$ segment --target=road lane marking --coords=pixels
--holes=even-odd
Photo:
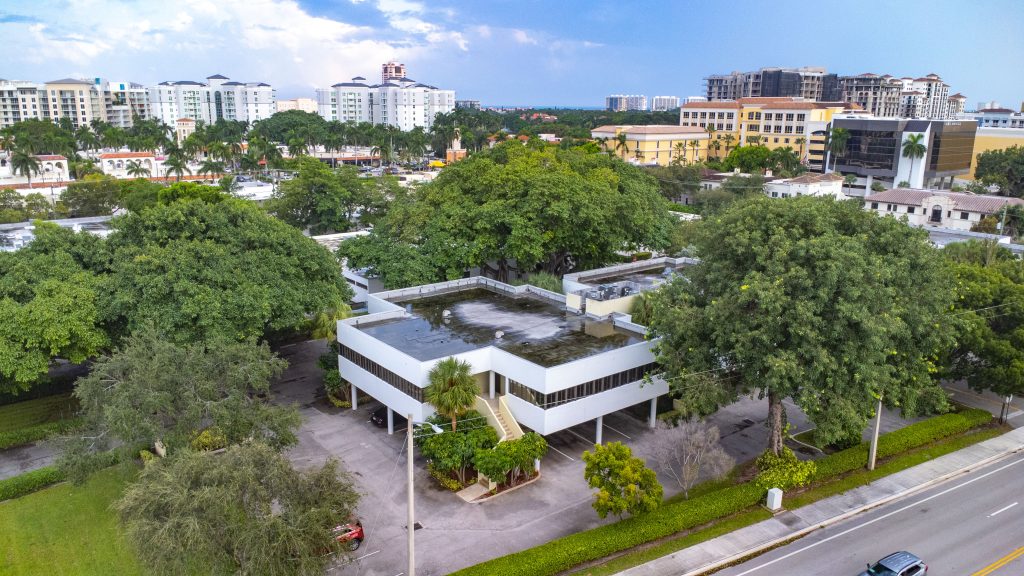
[[[953,491],[973,483],[1010,467],[1024,462],[1024,457],[994,470],[932,495],[928,497],[843,531],[837,534],[816,542],[760,565],[751,568],[735,576],[744,576],[764,568],[830,541],[875,523]],[[971,576],[985,576],[979,573]]]
[[[554,447],[549,445],[549,449],[550,448],[555,451],[572,461],[575,461],[575,459],[561,451]]]
[[[971,576],[986,576],[1003,567],[1024,554],[1024,546],[1015,550],[986,567],[972,574]]]
[[[1013,502],[1013,503],[990,514],[987,516],[990,518],[1015,506],[1019,503],[1017,502]]]
[[[609,429],[610,430],[623,436],[628,440],[632,440],[632,438],[626,434],[616,429],[609,425],[605,424],[604,427]]]

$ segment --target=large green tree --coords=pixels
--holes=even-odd
[[[1016,197],[1024,197],[1024,147],[1012,146],[1012,147],[1000,150],[988,150],[977,155],[976,162],[975,177],[987,185],[996,184],[999,188],[999,194]]]
[[[120,205],[121,186],[118,180],[111,176],[92,174],[87,176],[81,181],[69,183],[66,189],[61,196],[61,201],[65,204],[71,217],[83,217],[103,215],[110,215]]]
[[[351,479],[331,460],[321,468],[302,472],[294,470],[285,456],[258,442],[228,448],[222,455],[188,452],[146,466],[137,483],[131,484],[116,505],[127,537],[146,566],[160,574],[227,574],[322,575],[334,554],[347,555],[346,549],[335,541],[334,527],[352,520],[359,498]]]
[[[231,445],[255,438],[278,449],[295,443],[299,418],[295,408],[272,405],[267,398],[271,379],[282,373],[287,364],[270,351],[268,346],[254,341],[216,340],[179,345],[170,341],[153,326],[147,325],[134,332],[117,351],[97,359],[88,375],[79,379],[74,393],[80,404],[88,427],[83,437],[117,440],[129,445],[151,445],[160,439],[171,452],[185,448],[193,437],[203,429],[213,426]],[[93,448],[104,447],[98,442]]]
[[[1009,251],[995,245],[973,242],[953,248],[945,254],[953,261],[959,296],[955,304],[962,319],[958,345],[952,355],[953,375],[965,379],[971,389],[989,390],[1005,398],[1024,394],[1024,266]],[[1007,413],[1004,405],[1003,419]]]
[[[359,177],[358,169],[353,166],[343,166],[333,169],[315,158],[302,157],[298,161],[298,171],[294,178],[280,183],[278,190],[268,206],[269,211],[286,222],[301,229],[309,229],[311,233],[318,234],[347,231],[353,226],[356,213],[369,203],[370,181]]]
[[[148,322],[154,323],[166,337],[175,342],[203,341],[218,337],[244,339],[300,326],[308,317],[351,298],[351,290],[340,276],[338,262],[329,251],[247,201],[228,198],[213,203],[194,198],[153,206],[139,213],[132,213],[114,221],[115,232],[106,240],[112,258],[105,296],[106,319],[117,333],[128,333]]]
[[[673,390],[692,414],[708,414],[744,393],[756,393],[769,403],[769,450],[779,453],[786,425],[782,399],[790,397],[817,426],[816,436],[826,444],[860,437],[879,400],[910,415],[944,407],[945,397],[932,378],[937,358],[952,345],[953,326],[948,316],[953,290],[948,268],[923,231],[906,226],[903,222],[866,213],[858,204],[803,196],[783,203],[759,197],[738,203],[699,228],[694,240],[701,263],[688,269],[686,277],[667,284],[655,298],[650,334],[662,338],[655,350]]]

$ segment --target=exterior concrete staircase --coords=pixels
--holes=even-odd
[[[517,439],[523,435],[523,431],[513,417],[507,407],[501,400],[501,397],[493,399],[486,398],[478,395],[475,408],[487,418],[489,424],[499,432],[500,441]]]

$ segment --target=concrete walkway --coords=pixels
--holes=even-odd
[[[921,490],[1024,449],[1024,428],[1020,428],[1003,435],[880,479],[873,483],[792,511],[783,512],[775,517],[619,573],[628,576],[696,576],[710,570],[720,568],[747,556],[878,506]]]

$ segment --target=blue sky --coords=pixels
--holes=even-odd
[[[379,64],[392,58],[407,63],[411,78],[457,91],[457,96],[495,104],[600,106],[610,93],[689,96],[701,94],[701,79],[708,74],[773,66],[823,66],[842,75],[869,72],[919,76],[934,72],[968,98],[968,107],[992,99],[1016,110],[1024,99],[1024,4],[1013,0],[848,2],[790,0],[717,2],[688,0],[658,2],[541,0],[440,1],[408,0],[5,0],[0,3],[0,37],[5,38],[0,78],[43,81],[72,76],[152,83],[170,79],[200,79],[217,72],[241,81],[266,81],[278,88],[279,97],[313,96],[315,89],[359,75],[379,78]]]

